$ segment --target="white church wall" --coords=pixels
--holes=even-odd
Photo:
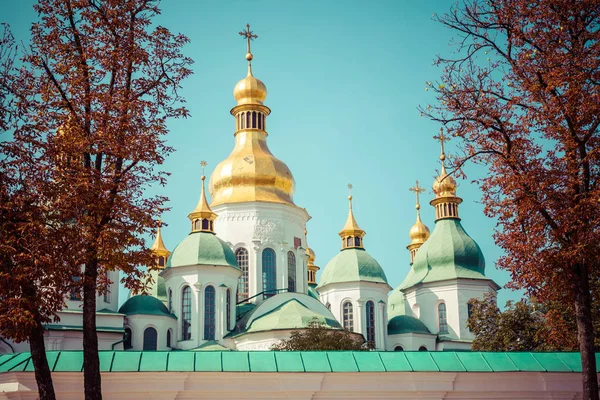
[[[234,251],[242,247],[248,251],[249,257],[249,298],[263,291],[262,270],[262,251],[266,248],[272,248],[276,254],[276,268],[277,272],[276,289],[283,289],[288,287],[288,270],[287,255],[290,250],[296,257],[296,292],[306,293],[308,288],[307,284],[306,259],[305,250],[306,246],[304,232],[308,215],[304,209],[286,204],[259,202],[246,202],[248,203],[225,204],[216,206],[212,209],[218,216],[215,222],[215,233],[223,240],[231,244]],[[296,249],[294,245],[294,238],[299,238],[302,245]]]
[[[177,326],[177,320],[166,316],[156,315],[137,314],[133,315],[130,315],[126,318],[125,327],[131,329],[131,344],[133,350],[143,350],[144,338],[144,333],[147,328],[152,328],[156,330],[157,336],[157,350],[169,350],[176,342],[174,334]],[[167,332],[171,329],[171,347],[167,346]]]
[[[213,286],[215,290],[215,340],[220,340],[228,333],[226,321],[226,292],[229,287],[231,295],[230,302],[231,311],[230,315],[231,319],[229,327],[233,328],[235,324],[235,295],[237,287],[238,278],[241,272],[231,267],[219,266],[203,266],[191,266],[170,268],[163,270],[162,275],[165,279],[167,293],[172,290],[171,311],[179,318],[175,332],[175,342],[177,348],[186,349],[192,349],[206,342],[204,338],[204,325],[205,293],[206,287]],[[181,317],[182,307],[182,296],[183,290],[186,286],[190,286],[192,299],[191,310],[191,340],[182,340],[182,321]]]
[[[407,333],[403,334],[387,335],[387,342],[386,351],[418,351],[422,348],[432,351],[436,351],[436,341],[437,335],[433,334]],[[397,348],[401,346],[401,350]]]
[[[443,302],[446,307],[446,317],[449,332],[440,334],[453,339],[472,340],[473,336],[466,326],[466,322],[468,318],[468,309],[467,302],[472,298],[483,298],[484,294],[488,292],[496,293],[492,281],[460,279],[422,284],[405,291],[406,305],[407,314],[419,319],[424,323],[431,333],[436,334],[440,333],[438,305]]]
[[[347,301],[352,302],[353,312],[353,331],[362,334],[365,338],[367,337],[366,324],[366,302],[373,301],[375,308],[375,345],[376,349],[385,349],[386,344],[385,339],[387,328],[387,293],[392,289],[386,284],[380,284],[369,282],[345,282],[341,283],[333,283],[319,289],[321,303],[330,305],[330,310],[343,327],[343,304]]]

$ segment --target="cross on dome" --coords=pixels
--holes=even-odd
[[[249,23],[245,25],[247,26],[245,31],[240,31],[239,34],[241,36],[245,39],[247,40],[247,51],[246,58],[250,65],[251,59],[252,61],[253,56],[251,52],[251,41],[259,37],[251,31]]]
[[[417,179],[414,187],[408,189],[416,194],[416,204],[415,208],[418,210],[420,209],[420,205],[419,198],[420,193],[424,193],[425,191],[425,189],[419,186],[419,182]]]

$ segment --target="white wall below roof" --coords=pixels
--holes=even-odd
[[[289,251],[294,253],[296,260],[296,292],[307,293],[307,257],[305,253],[306,243],[304,233],[307,221],[309,217],[306,211],[301,208],[285,204],[261,202],[249,202],[245,203],[224,204],[213,207],[213,211],[219,215],[215,221],[215,231],[218,237],[229,243],[234,251],[243,247],[248,251],[249,259],[249,298],[263,291],[262,284],[262,251],[266,248],[272,248],[276,254],[277,279],[276,284],[276,289],[284,289],[288,287],[288,267],[287,256]],[[294,249],[294,238],[301,238],[301,247]]]
[[[448,329],[448,333],[442,333],[443,336],[454,339],[473,340],[474,336],[467,328],[468,310],[467,302],[472,298],[482,299],[485,293],[491,292],[496,294],[493,281],[462,279],[455,279],[446,281],[427,283],[412,287],[405,291],[406,315],[420,319],[433,334],[438,334],[439,330],[438,307],[441,302],[446,303],[446,310]],[[419,316],[414,312],[419,309]]]
[[[226,296],[227,288],[230,288],[230,304],[231,310],[230,315],[229,328],[233,329],[235,325],[235,300],[238,278],[241,272],[234,268],[227,266],[197,265],[181,267],[167,268],[161,273],[165,280],[167,297],[170,289],[173,295],[171,312],[178,317],[173,342],[173,346],[180,349],[191,349],[197,347],[206,342],[204,338],[204,317],[205,290],[208,285],[215,287],[215,340],[222,341],[223,337],[228,333],[226,317]],[[185,286],[191,287],[192,302],[191,313],[191,339],[183,341],[181,327],[182,293]]]
[[[151,315],[138,314],[134,315],[129,315],[126,319],[125,327],[130,328],[132,332],[132,350],[143,350],[144,331],[148,328],[154,328],[157,332],[157,350],[168,350],[176,346],[177,340],[176,332],[177,324],[177,320],[166,316],[156,315]],[[171,347],[167,347],[167,331],[171,329]]]
[[[582,398],[581,373],[507,372],[482,373],[468,372],[425,372],[313,373],[197,372],[144,372],[112,373],[102,372],[102,390],[104,399],[173,399],[177,398],[244,399],[363,399],[407,399],[424,398],[433,400],[452,399],[509,399],[513,400],[552,399],[570,400]],[[17,399],[34,399],[38,397],[34,373],[30,372],[0,373],[0,400]],[[83,399],[83,372],[62,372],[52,375],[57,398],[64,400]]]
[[[394,351],[398,346],[402,346],[402,351],[419,351],[420,347],[424,347],[429,351],[433,351],[437,350],[436,345],[436,341],[437,335],[433,334],[406,333],[404,334],[400,334],[388,335],[386,349],[388,351]]]
[[[392,289],[386,284],[382,284],[360,281],[362,282],[346,282],[329,284],[323,287],[319,287],[320,300],[325,305],[329,304],[331,312],[343,327],[343,304],[347,301],[351,301],[353,308],[353,314],[354,332],[360,333],[367,339],[366,320],[366,302],[373,301],[375,308],[375,345],[376,349],[382,350],[386,348],[387,324],[387,293]]]

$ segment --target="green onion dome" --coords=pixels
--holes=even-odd
[[[423,322],[418,319],[411,316],[400,315],[391,319],[388,323],[388,335],[411,333],[418,333],[429,334],[431,333],[428,329]]]
[[[161,301],[155,297],[147,295],[137,295],[130,298],[120,307],[119,312],[126,315],[149,315],[164,316],[176,319],[176,317],[168,311],[167,307]]]
[[[321,276],[319,288],[323,287],[329,284],[347,282],[365,281],[377,283],[388,284],[385,273],[377,261],[366,251],[362,248],[347,248],[342,250],[334,257],[329,262],[325,267]]]
[[[434,282],[460,278],[486,280],[485,273],[485,259],[478,244],[467,234],[461,224],[459,219],[451,218],[447,219],[438,219],[433,232],[430,237],[419,249],[414,259],[412,267],[404,281],[399,288],[405,289],[420,283]]]
[[[189,234],[173,251],[167,262],[166,268],[170,268],[193,265],[203,265],[228,266],[239,269],[235,255],[231,249],[226,243],[211,232],[196,231]]]

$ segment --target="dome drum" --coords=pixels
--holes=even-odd
[[[446,196],[442,197],[436,197],[435,199],[431,200],[430,204],[434,207],[436,215],[436,220],[448,218],[452,218],[459,219],[458,205],[462,203],[462,199],[458,197],[454,196]]]

